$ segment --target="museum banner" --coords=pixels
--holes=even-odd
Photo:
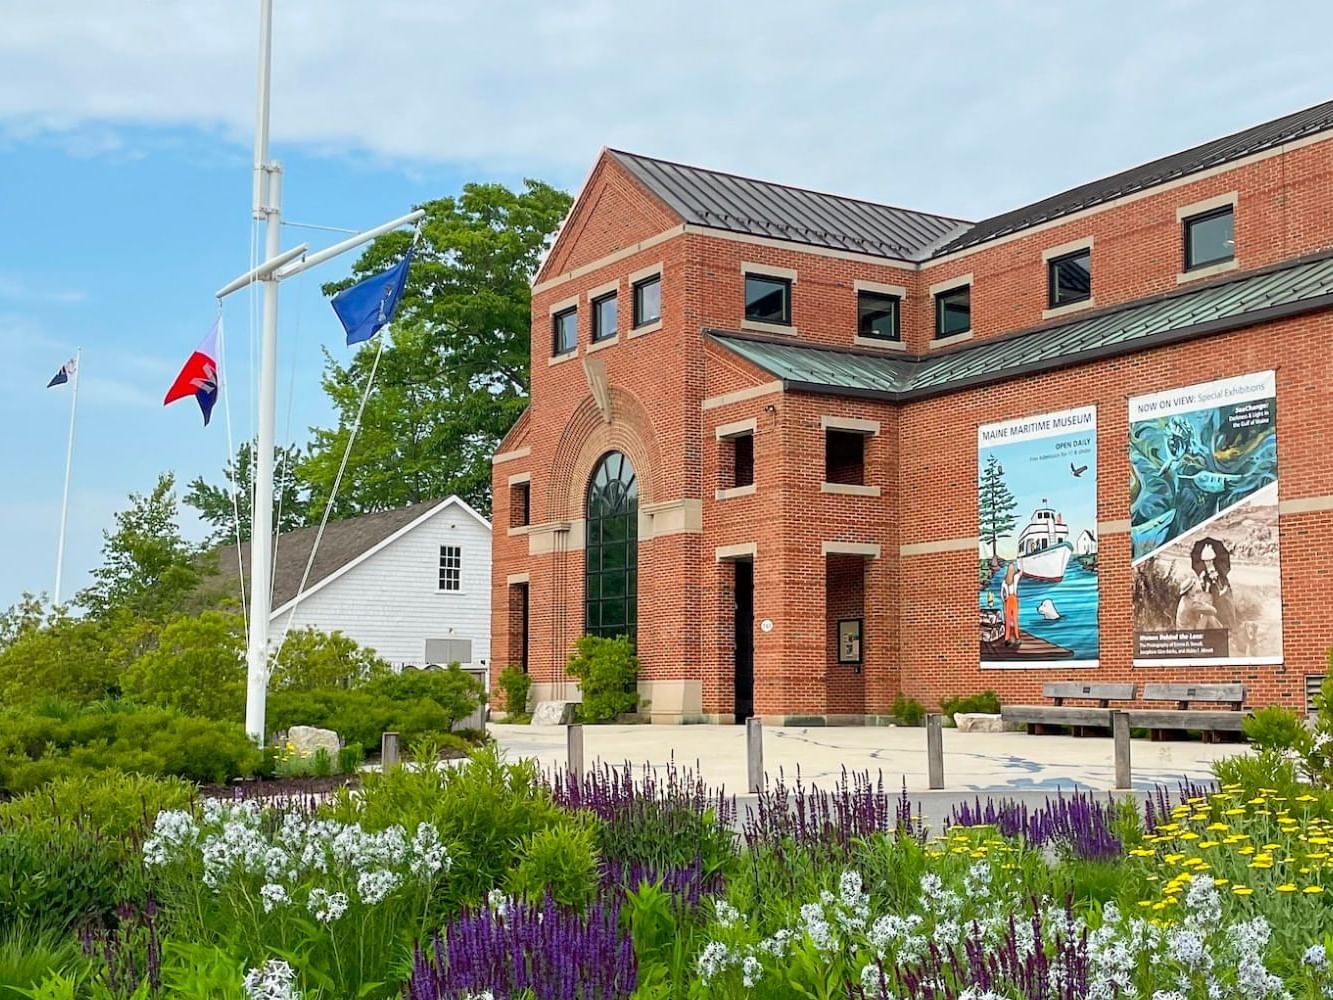
[[[1099,661],[1096,408],[1091,406],[979,426],[978,433],[979,571],[980,665],[984,669],[1096,667]]]
[[[1132,604],[1135,666],[1276,664],[1282,662],[1282,645],[1275,373],[1264,371],[1129,399],[1130,523],[1132,553]]]

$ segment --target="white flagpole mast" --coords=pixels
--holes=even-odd
[[[221,288],[216,294],[218,299],[258,281],[263,285],[263,299],[256,466],[251,529],[251,599],[247,654],[246,732],[262,746],[265,738],[265,721],[271,605],[273,534],[273,490],[276,400],[278,282],[396,228],[419,221],[426,213],[418,210],[298,261],[308,249],[305,245],[284,253],[279,251],[281,232],[281,163],[268,160],[272,0],[260,0],[260,45],[252,211],[253,219],[266,221],[265,261]]]
[[[79,382],[81,373],[81,348],[76,348],[74,359],[74,373],[72,391],[71,411],[68,437],[66,465],[61,514],[61,521],[58,544],[57,562],[52,606],[58,607],[60,603],[67,527],[70,483],[72,470],[72,455],[74,446]]]

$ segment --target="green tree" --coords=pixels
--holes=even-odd
[[[254,446],[248,440],[240,445],[234,458],[228,461],[223,473],[223,484],[211,485],[201,476],[190,482],[183,498],[213,529],[208,540],[209,544],[227,544],[236,540],[236,523],[238,514],[241,541],[249,541],[252,528]],[[300,447],[275,447],[274,483],[276,528],[281,533],[310,524],[309,487],[297,473],[303,456]]]
[[[992,560],[998,560],[998,540],[1012,532],[1016,524],[1014,513],[1017,507],[1017,501],[1004,479],[1004,470],[994,454],[988,457],[986,465],[981,474],[979,485],[979,515],[982,540],[990,544],[992,551]]]
[[[0,614],[0,650],[7,648],[26,635],[42,627],[47,617],[44,595],[40,596],[25,591],[21,596],[19,601]]]
[[[129,509],[115,514],[115,531],[104,532],[103,565],[92,571],[93,583],[77,595],[76,602],[94,617],[103,617],[118,609],[154,621],[163,620],[181,607],[196,589],[202,577],[194,548],[182,538],[177,522],[178,512],[173,473],[164,473],[149,494],[131,493]]]
[[[517,193],[500,184],[467,184],[459,196],[430,201],[406,286],[334,511],[337,516],[391,508],[456,493],[482,511],[489,511],[490,454],[527,404],[529,369],[530,281],[571,202],[569,195],[541,182],[528,179]],[[309,455],[299,472],[313,486],[312,509],[319,514],[329,495],[378,345],[371,341],[345,363],[327,355],[324,384],[338,414],[337,427],[316,430]],[[357,278],[379,271],[402,258],[413,238],[409,232],[395,232],[376,239],[353,268]],[[351,280],[325,287],[330,294]]]
[[[72,618],[60,613],[53,613],[43,627],[27,629],[12,642],[0,649],[0,705],[31,704],[52,697],[78,706],[119,694],[122,675],[133,649],[137,649],[144,632],[151,631],[151,626],[137,625],[133,636],[118,626],[132,626],[127,620],[104,621],[92,618]]]
[[[361,646],[340,632],[325,633],[313,628],[295,629],[287,633],[272,667],[270,690],[309,691],[334,688],[349,689],[361,686],[390,672],[390,666],[372,650]]]
[[[243,625],[240,616],[217,611],[207,611],[195,616],[177,618],[162,630],[157,647],[143,654],[130,665],[124,680],[125,693],[139,701],[176,710],[186,714],[221,720],[240,718],[244,702],[245,667]]]

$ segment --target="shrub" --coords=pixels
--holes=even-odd
[[[432,701],[444,712],[449,721],[445,731],[475,711],[485,699],[485,692],[480,681],[463,671],[457,663],[451,663],[446,670],[406,669],[398,673],[377,678],[366,686],[371,695],[398,702]]]
[[[612,638],[586,635],[576,640],[574,653],[569,658],[566,669],[568,675],[578,678],[582,697],[580,716],[584,722],[597,723],[613,721],[617,716],[634,711],[638,703],[638,695],[634,685],[641,665],[627,636]]]
[[[895,700],[892,710],[892,715],[904,726],[922,726],[926,714],[924,706],[916,699],[899,694]]]
[[[108,772],[95,775],[84,774],[54,780],[40,789],[0,805],[0,830],[18,826],[51,829],[64,825],[79,826],[108,839],[139,839],[150,830],[158,813],[164,810],[188,808],[198,792],[192,784],[177,777],[156,777]]]
[[[125,693],[141,701],[209,719],[233,719],[241,717],[244,701],[245,664],[241,617],[220,612],[206,612],[195,617],[177,618],[163,629],[158,646],[132,662],[125,678]]]
[[[109,922],[118,903],[143,884],[137,876],[139,868],[126,856],[128,843],[100,837],[94,832],[63,823],[58,826],[18,824],[0,829],[0,933],[9,933],[14,927],[36,932],[62,932],[81,925]]]
[[[119,692],[125,662],[120,660],[120,648],[109,628],[94,620],[57,617],[45,628],[25,630],[0,652],[0,705],[19,706],[54,697],[76,704],[84,704]]]
[[[1256,748],[1283,751],[1295,751],[1303,753],[1311,741],[1311,736],[1298,713],[1288,708],[1277,706],[1267,706],[1255,710],[1252,716],[1243,720],[1243,728],[1245,735]]]
[[[271,691],[288,690],[307,691],[332,688],[353,689],[390,673],[391,667],[372,650],[361,646],[337,630],[327,634],[312,627],[290,631],[285,635],[277,658],[272,667]]]
[[[521,843],[517,865],[510,872],[507,884],[511,892],[530,903],[539,903],[548,896],[558,904],[581,909],[591,902],[598,885],[599,856],[595,844],[596,824],[578,816],[565,816],[554,824],[529,834]]]
[[[341,748],[338,755],[337,768],[339,773],[349,774],[358,771],[365,761],[365,752],[363,746],[358,743],[349,743]]]
[[[949,718],[958,713],[972,714],[976,713],[987,714],[998,714],[1000,710],[1000,700],[993,690],[987,690],[982,693],[945,699],[941,701],[941,713]]]
[[[505,695],[505,709],[508,714],[508,721],[513,722],[527,715],[532,680],[530,675],[518,667],[510,666],[500,673],[499,684]]]

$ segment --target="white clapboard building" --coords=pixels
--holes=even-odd
[[[491,524],[457,496],[430,501],[397,510],[374,513],[327,524],[303,591],[300,582],[315,543],[317,527],[305,528],[278,536],[275,552],[271,642],[276,647],[287,630],[313,627],[328,632],[339,631],[397,667],[452,663],[485,670],[490,664]],[[222,573],[236,574],[236,550],[234,546],[219,553]],[[249,545],[242,547],[248,573]]]

